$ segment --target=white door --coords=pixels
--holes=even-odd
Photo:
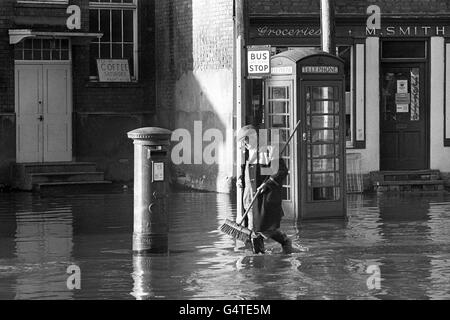
[[[21,163],[36,162],[72,161],[72,105],[71,72],[69,64],[16,64],[16,102],[17,124],[17,162]]]
[[[43,150],[40,137],[43,135],[43,124],[39,119],[41,115],[42,105],[42,65],[22,65],[16,66],[15,75],[15,100],[17,120],[17,162],[21,163],[26,162],[39,162],[43,160]]]

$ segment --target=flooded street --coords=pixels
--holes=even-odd
[[[217,230],[226,218],[236,213],[235,199],[228,195],[209,193],[178,193],[171,195],[169,203],[170,215],[169,254],[149,257],[134,257],[132,251],[133,193],[119,191],[107,194],[67,194],[49,197],[28,193],[0,194],[0,299],[435,299],[450,299],[450,195],[349,195],[348,221],[309,222],[295,228],[292,217],[285,217],[282,228],[296,243],[308,247],[310,251],[287,255],[282,255],[280,246],[271,240],[266,242],[267,254],[256,256],[245,250],[235,251],[235,241]],[[81,271],[81,289],[72,291],[67,288],[67,268],[72,265],[79,266]],[[378,266],[381,277],[380,288],[368,288],[369,266]]]

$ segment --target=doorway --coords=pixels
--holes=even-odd
[[[70,62],[16,61],[15,70],[15,104],[17,119],[16,141],[17,149],[17,163],[72,161],[72,79]]]
[[[380,99],[380,170],[385,171],[416,170],[429,169],[429,148],[428,119],[429,109],[426,86],[427,82],[426,73],[426,64],[417,62],[403,63],[383,63],[381,68]]]
[[[346,192],[344,184],[345,178],[345,112],[344,108],[343,83],[339,81],[303,81],[301,85],[301,92],[302,100],[299,112],[303,123],[303,132],[302,141],[299,146],[301,155],[298,159],[298,166],[301,170],[301,185],[300,190],[302,202],[302,211],[305,216],[318,218],[334,216],[338,213],[345,212],[345,202]]]

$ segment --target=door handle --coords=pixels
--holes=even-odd
[[[43,121],[44,119],[44,118],[41,114],[38,118],[38,120]]]

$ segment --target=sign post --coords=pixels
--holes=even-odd
[[[271,46],[248,46],[247,49],[248,58],[247,61],[247,73],[249,79],[259,79],[269,77],[271,73]]]

